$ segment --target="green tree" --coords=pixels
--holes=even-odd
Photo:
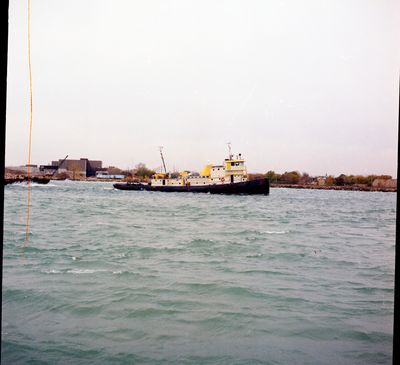
[[[122,172],[123,171],[119,168],[114,166],[109,166],[107,169],[108,174],[113,175],[121,174]]]
[[[261,179],[265,177],[265,175],[260,173],[249,173],[248,175],[248,179],[250,180],[254,180]]]
[[[120,173],[124,175],[126,177],[130,177],[130,179],[133,175],[131,171],[129,170],[122,170]]]
[[[302,184],[309,184],[312,180],[312,179],[308,173],[304,172],[303,172],[299,180],[299,183]]]
[[[368,182],[366,182],[369,187],[371,187],[373,182],[377,177],[376,175],[369,175],[366,177],[366,181]]]
[[[353,178],[355,179],[355,183],[358,184],[367,184],[367,178],[365,176],[359,175],[357,175]]]
[[[265,174],[265,178],[266,177],[271,181],[269,182],[276,183],[278,181],[281,175],[279,174],[274,173],[276,172],[269,170],[271,171],[269,171]]]
[[[335,185],[340,186],[346,185],[345,184],[346,175],[342,174],[340,175],[339,176],[335,178]]]
[[[335,179],[334,177],[330,175],[331,176],[326,177],[325,184],[325,185],[330,186],[336,185],[335,184]]]
[[[286,172],[280,176],[280,182],[288,184],[298,184],[301,176],[299,172],[295,171],[290,171],[292,172]]]
[[[354,175],[346,175],[344,181],[345,185],[354,185],[355,183],[355,179]]]
[[[392,176],[388,175],[380,175],[375,178],[386,180],[392,179]]]
[[[145,164],[144,163],[140,163],[135,166],[134,173],[135,176],[143,178],[148,178],[155,174],[155,171],[147,168]]]

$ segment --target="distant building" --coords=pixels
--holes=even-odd
[[[9,170],[14,170],[12,171],[20,172],[26,174],[28,170],[28,166],[29,166],[29,170],[31,175],[39,174],[40,172],[40,170],[36,164],[28,164],[30,165],[12,167],[8,167]]]
[[[40,165],[39,169],[40,169],[41,173],[42,172],[46,175],[53,175],[58,170],[58,166],[48,165]]]
[[[86,158],[81,158],[81,160],[86,160],[87,163],[86,168],[86,174],[88,177],[91,176],[95,176],[97,171],[102,169],[102,161],[100,160],[90,160]]]
[[[106,171],[100,171],[96,172],[96,177],[100,179],[121,179],[125,178],[125,175],[119,174],[110,174]]]
[[[60,159],[57,161],[52,161],[52,166],[58,167],[60,169],[64,169],[70,172],[72,172],[74,176],[75,174],[75,178],[84,178],[94,176],[96,176],[96,171],[102,169],[102,161],[98,160],[90,160],[86,158],[81,158],[78,160],[67,159],[65,160]]]

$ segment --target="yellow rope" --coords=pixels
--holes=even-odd
[[[31,186],[30,183],[30,174],[31,152],[32,126],[32,114],[33,110],[32,95],[32,72],[31,63],[30,40],[30,0],[28,0],[28,58],[29,68],[30,102],[30,107],[29,130],[29,136],[28,155],[27,172],[28,196],[27,200],[26,221],[26,242],[28,241],[29,231],[30,205]]]

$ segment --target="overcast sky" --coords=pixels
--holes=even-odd
[[[400,47],[400,0],[305,0],[301,1],[233,0],[141,0],[31,0],[31,39],[34,111],[33,120],[32,163],[43,164],[65,157],[99,159],[108,165],[130,168],[141,162],[154,169],[161,165],[157,146],[163,145],[168,169],[200,170],[206,162],[221,163],[227,154],[227,142],[231,142],[234,153],[242,152],[250,172],[283,171],[296,170],[314,175],[337,174],[397,174],[397,153]],[[29,123],[29,87],[27,49],[27,0],[10,0],[9,19],[8,81],[6,166],[25,164],[27,159]]]

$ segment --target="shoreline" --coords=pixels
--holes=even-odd
[[[334,190],[355,191],[378,192],[397,192],[397,188],[372,187],[356,185],[344,186],[340,186],[334,185],[330,186],[322,185],[298,184],[284,184],[270,183],[270,188],[281,188],[298,189],[321,190]],[[130,180],[122,179],[99,179],[91,177],[84,179],[77,179],[73,180],[65,179],[71,181],[94,182],[107,182],[111,183],[120,182],[127,182]],[[26,182],[27,178],[26,176],[18,176],[10,177],[8,176],[4,178],[4,185]],[[34,182],[44,184],[48,183],[50,181],[64,181],[64,179],[51,178],[42,176],[32,176],[31,181]]]
[[[337,190],[356,191],[379,192],[397,192],[397,188],[370,187],[366,186],[356,186],[358,185],[350,186],[335,186],[337,185],[329,186],[325,186],[297,184],[277,184],[271,183],[269,188],[282,188],[303,189],[326,190]]]

